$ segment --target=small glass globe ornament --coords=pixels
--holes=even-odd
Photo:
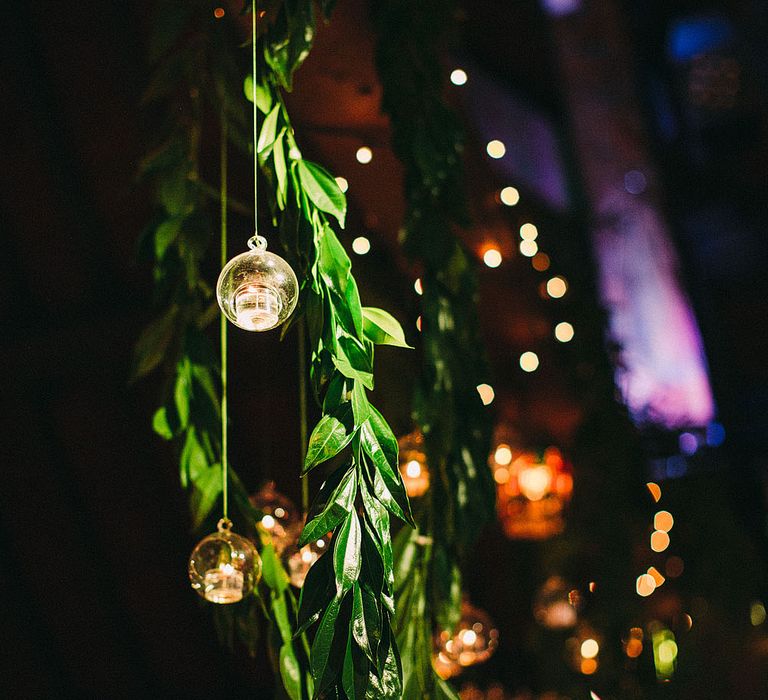
[[[189,560],[188,570],[192,588],[207,601],[219,604],[229,604],[238,602],[251,592],[261,576],[261,558],[251,541],[231,532],[232,522],[224,518],[218,522],[217,532],[204,538],[194,549]]]
[[[301,522],[299,509],[289,498],[278,491],[274,481],[267,481],[259,491],[250,496],[249,500],[252,506],[263,513],[260,523],[271,535],[273,545],[277,554],[281,554],[285,547],[298,540],[297,527]]]
[[[534,616],[538,623],[549,629],[567,629],[575,626],[578,618],[578,612],[582,605],[582,598],[579,590],[575,589],[559,576],[550,576],[539,589],[535,598],[533,608]]]
[[[223,313],[235,325],[247,331],[267,331],[284,323],[292,313],[298,301],[298,280],[293,270],[283,258],[266,250],[266,239],[256,234],[248,242],[249,251],[236,256],[225,265],[220,274],[216,289],[218,303]]]
[[[462,605],[461,617],[453,635],[443,630],[438,637],[436,645],[436,658],[446,670],[455,663],[460,667],[465,667],[485,662],[492,656],[498,645],[498,638],[499,634],[488,614],[482,610],[464,601]]]
[[[412,498],[422,496],[429,489],[430,477],[424,445],[424,440],[420,431],[417,430],[398,438],[399,456],[399,467],[407,495]]]
[[[295,530],[294,544],[287,546],[283,554],[283,559],[291,585],[301,589],[311,566],[329,549],[330,536],[326,535],[322,538],[312,541],[302,547],[298,547],[297,543],[303,524],[302,522]]]

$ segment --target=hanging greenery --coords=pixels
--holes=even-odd
[[[482,528],[495,514],[495,487],[487,465],[491,428],[489,412],[482,405],[476,387],[488,378],[477,319],[477,286],[474,265],[453,230],[468,222],[461,173],[462,130],[445,100],[441,50],[455,8],[453,2],[392,0],[372,6],[377,33],[377,66],[383,89],[383,108],[391,118],[393,150],[405,166],[406,217],[403,243],[406,253],[422,270],[422,310],[423,372],[414,400],[414,419],[423,434],[431,478],[429,491],[416,515],[417,529],[400,533],[395,546],[397,619],[396,632],[402,658],[405,698],[457,697],[449,685],[437,677],[431,665],[435,629],[453,630],[460,617],[462,590],[460,565],[469,546],[476,540]]]
[[[291,87],[293,74],[310,50],[316,20],[312,2],[272,3],[265,16],[269,26],[258,42],[265,66],[257,71],[256,104],[264,117],[254,149],[272,186],[274,221],[302,282],[300,311],[291,320],[305,316],[311,345],[310,382],[323,413],[309,440],[303,473],[333,459],[334,465],[310,510],[299,545],[333,531],[332,549],[309,570],[298,607],[269,539],[261,531],[267,615],[275,626],[282,679],[291,697],[329,696],[397,698],[401,691],[400,663],[391,623],[394,612],[394,584],[390,516],[414,522],[398,469],[397,442],[386,421],[369,401],[366,392],[373,389],[374,345],[407,346],[401,326],[384,310],[362,306],[349,259],[331,226],[332,218],[343,227],[347,204],[333,177],[320,166],[302,158],[281,93]],[[169,107],[168,139],[143,165],[142,174],[155,180],[160,213],[143,239],[143,249],[153,252],[158,305],[165,309],[143,334],[137,346],[137,377],[164,366],[168,378],[167,399],[154,417],[155,431],[179,445],[182,484],[190,490],[194,526],[199,526],[208,516],[221,494],[218,395],[215,382],[215,360],[204,330],[219,313],[202,268],[210,247],[212,227],[204,206],[213,189],[200,178],[199,156],[204,98],[220,109],[232,125],[233,142],[247,145],[242,99],[231,87],[240,82],[224,28],[211,27],[205,3],[162,3],[155,25],[159,38],[153,43],[153,59],[160,61],[147,97]],[[237,476],[231,471],[234,502],[251,524],[258,519]],[[307,664],[305,631],[314,626],[315,632]],[[291,625],[294,607],[298,614],[298,631]],[[304,676],[308,667],[315,682]]]

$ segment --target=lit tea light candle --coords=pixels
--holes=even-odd
[[[243,597],[244,574],[237,570],[230,564],[221,564],[218,568],[207,570],[204,576],[204,597],[211,602],[218,603],[232,603],[240,601]]]
[[[280,309],[280,299],[278,293],[270,287],[265,286],[247,285],[236,292],[235,299],[235,313],[237,321],[237,325],[247,330],[253,330],[257,331],[270,329],[278,324]]]
[[[518,476],[518,481],[520,489],[524,496],[531,501],[536,501],[540,500],[549,492],[552,481],[552,474],[549,468],[545,465],[534,465],[521,470]]]

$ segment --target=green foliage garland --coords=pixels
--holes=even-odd
[[[402,657],[405,698],[456,697],[452,689],[434,674],[431,663],[434,628],[452,629],[459,620],[461,601],[460,561],[495,511],[495,488],[487,462],[490,445],[491,420],[475,389],[487,376],[477,320],[476,273],[467,252],[452,233],[455,226],[467,223],[466,202],[461,179],[462,133],[456,118],[444,102],[441,45],[452,16],[453,3],[436,0],[414,3],[403,0],[391,0],[375,4],[373,11],[377,32],[377,65],[383,88],[383,107],[391,119],[394,150],[405,166],[406,215],[404,245],[407,254],[422,267],[422,301],[423,373],[414,401],[414,418],[423,434],[431,477],[429,493],[417,515],[417,530],[401,532],[396,543],[396,596],[398,608],[396,631]]]
[[[373,353],[375,344],[408,347],[400,325],[384,310],[362,307],[349,260],[329,222],[332,216],[343,226],[347,202],[333,179],[323,168],[301,157],[280,90],[291,88],[292,76],[311,48],[315,19],[312,2],[285,2],[268,8],[268,28],[258,44],[266,65],[256,92],[257,106],[264,116],[255,149],[274,190],[273,204],[281,238],[302,280],[301,302],[311,341],[310,381],[323,413],[309,440],[304,473],[331,459],[340,462],[325,481],[311,509],[300,544],[333,530],[332,550],[310,569],[298,606],[268,537],[261,531],[266,613],[277,633],[273,636],[284,686],[291,697],[397,698],[401,691],[401,667],[390,620],[394,612],[394,586],[390,515],[412,523],[410,508],[398,470],[397,443],[386,421],[369,401],[366,392],[373,389]],[[154,430],[179,445],[182,484],[190,489],[194,526],[202,525],[220,498],[219,400],[215,380],[215,360],[204,330],[219,313],[201,269],[210,245],[212,226],[204,210],[211,188],[201,181],[198,167],[204,98],[224,111],[236,144],[247,144],[242,99],[232,89],[239,81],[224,29],[204,26],[210,9],[205,3],[161,3],[152,52],[158,66],[147,96],[169,107],[168,139],[144,162],[142,174],[155,180],[159,206],[158,217],[143,237],[143,248],[153,250],[158,301],[166,310],[146,330],[137,344],[137,376],[144,376],[164,364],[168,378],[167,399],[154,416]],[[258,519],[237,476],[231,471],[234,501],[248,530]],[[308,660],[305,630],[317,624]],[[298,631],[291,623],[298,614]]]

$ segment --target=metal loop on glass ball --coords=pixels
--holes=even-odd
[[[218,532],[224,532],[229,533],[231,530],[233,525],[232,521],[227,518],[221,518],[217,524],[217,528]]]
[[[287,320],[295,308],[298,300],[298,281],[294,272],[283,258],[266,250],[266,239],[256,234],[248,242],[249,250],[236,256],[225,265],[220,274],[216,289],[218,303],[223,313],[235,325],[248,331],[265,331],[277,327]]]
[[[247,242],[249,249],[254,250],[267,250],[267,240],[262,236],[258,234],[254,234]]]

